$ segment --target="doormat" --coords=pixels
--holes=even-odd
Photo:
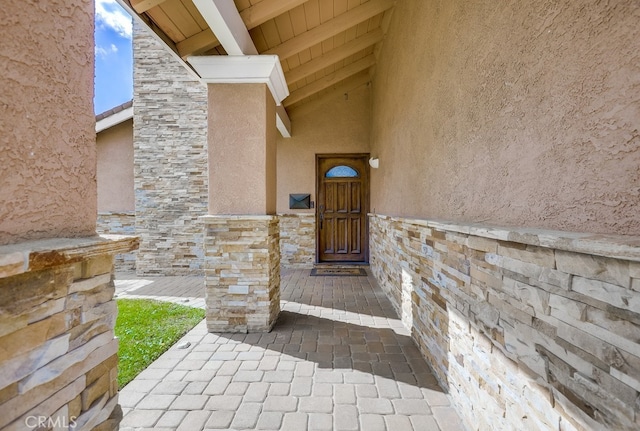
[[[349,267],[351,268],[329,267],[316,267],[311,270],[310,276],[367,276],[366,272],[363,268]]]

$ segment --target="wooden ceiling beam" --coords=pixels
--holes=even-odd
[[[296,54],[346,30],[393,7],[395,0],[371,0],[357,7],[298,36],[262,53],[263,54],[274,54],[279,56],[282,61]]]
[[[381,41],[384,37],[382,30],[378,28],[372,32],[351,41],[341,46],[330,51],[323,55],[285,73],[287,83],[290,85],[348,57],[357,53]]]
[[[250,30],[279,15],[286,12],[291,9],[304,3],[309,0],[265,0],[240,12],[240,15],[247,29]],[[221,43],[218,40],[209,28],[176,44],[180,57],[185,58],[190,55],[196,55],[208,51]],[[160,1],[158,0],[142,0],[145,1]]]
[[[229,66],[244,64],[244,68],[248,67],[253,70],[248,71],[241,66],[237,73],[233,73],[235,79],[251,79],[251,74],[256,72],[265,61],[270,64],[266,56],[257,56],[258,52],[242,19],[238,12],[233,0],[193,0],[194,4],[209,26],[216,29],[216,34],[222,46],[229,55],[225,57],[211,55],[210,60],[223,61]],[[279,59],[274,56],[273,60],[274,68],[268,70],[268,79],[267,83],[276,103],[276,126],[284,138],[291,138],[291,124],[286,111],[281,105],[282,98],[287,97],[289,93]],[[191,57],[190,63],[206,61],[207,57]],[[204,70],[211,72],[205,66]],[[224,70],[217,70],[218,74]],[[241,62],[235,62],[239,58]],[[225,78],[217,81],[222,82]]]
[[[305,99],[290,105],[286,108],[289,110],[297,108],[307,104],[311,97],[316,97],[321,98],[328,94],[334,93],[335,94],[344,94],[346,95],[353,90],[357,88],[370,83],[371,79],[368,70],[365,70],[349,77],[338,83],[317,93],[316,93]]]
[[[249,30],[258,26],[269,20],[274,18],[304,3],[309,0],[264,0],[240,12],[241,17]]]
[[[240,16],[233,0],[193,0],[194,4],[211,29],[212,29],[226,52],[230,55],[257,55],[258,52],[251,38],[247,28]]]
[[[366,57],[345,67],[338,70],[334,73],[292,92],[283,102],[284,106],[287,107],[331,86],[360,72],[369,68],[375,64],[375,56],[371,54]]]
[[[141,14],[156,6],[162,4],[167,0],[142,0],[134,1],[136,0],[131,0],[131,6],[137,13]]]
[[[182,65],[190,76],[197,80],[199,77],[195,71],[179,56],[177,48],[175,44],[170,37],[151,20],[147,14],[138,14],[133,8],[129,0],[116,0],[117,3],[143,27],[147,28],[151,31],[151,35],[162,45],[164,45],[170,54],[178,63]]]
[[[200,54],[213,48],[220,44],[218,40],[213,33],[210,28],[206,29],[176,44],[176,46],[178,53],[182,58],[186,58],[187,56]]]

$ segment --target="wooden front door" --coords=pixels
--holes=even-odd
[[[367,220],[369,192],[369,174],[368,155],[358,154],[347,154],[343,155],[317,155],[317,209],[316,213],[317,231],[317,262],[356,262],[363,263],[368,261],[368,229]]]

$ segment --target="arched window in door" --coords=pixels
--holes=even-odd
[[[325,175],[326,178],[355,178],[359,177],[359,173],[354,169],[348,166],[344,165],[340,165],[332,168],[327,171]]]

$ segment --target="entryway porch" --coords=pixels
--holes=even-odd
[[[282,311],[271,333],[235,334],[208,333],[204,320],[119,393],[124,413],[121,430],[145,429],[164,430],[242,429],[288,430],[463,430],[459,417],[397,316],[392,306],[367,269],[367,276],[310,276],[309,269],[283,269],[281,287]],[[175,277],[176,290],[180,285],[180,277]]]

